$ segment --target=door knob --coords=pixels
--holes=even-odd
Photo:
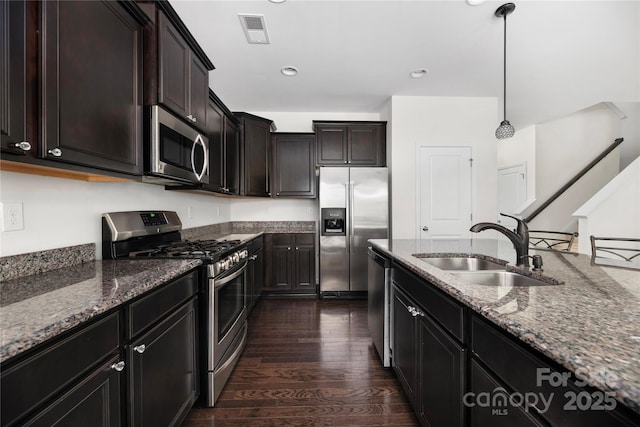
[[[429,227],[427,226],[423,226],[422,229],[422,231],[429,231]]]

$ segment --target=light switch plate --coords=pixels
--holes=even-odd
[[[13,231],[18,231],[24,229],[23,213],[23,206],[22,202],[3,202],[2,205],[2,232]]]

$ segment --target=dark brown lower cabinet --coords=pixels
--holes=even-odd
[[[495,426],[628,427],[640,425],[640,416],[617,401],[613,395],[583,384],[580,376],[563,368],[546,356],[460,303],[430,282],[395,264],[392,273],[392,366],[421,424],[430,427],[468,426],[475,427]],[[567,379],[565,384],[557,382],[562,378]]]
[[[120,382],[121,373],[112,367],[119,361],[119,357],[113,357],[78,384],[35,416],[22,425],[26,427],[75,426],[116,427],[121,425]]]
[[[422,307],[399,287],[393,284],[393,346],[392,359],[393,367],[411,404],[422,425],[427,426],[464,426],[465,409],[462,403],[462,397],[464,389],[464,379],[465,349],[435,323],[424,311]]]
[[[129,417],[129,425],[139,427],[172,426],[180,425],[198,396],[199,389],[196,340],[197,306],[197,297],[192,299],[148,332],[130,343],[127,347],[128,371],[128,385],[130,396]]]
[[[271,292],[294,293],[298,294],[303,293],[310,294],[315,293],[315,233],[284,233],[280,234],[266,234],[265,256],[267,260],[264,291]]]
[[[249,243],[248,247],[249,253],[249,263],[247,269],[248,293],[247,304],[249,311],[251,311],[261,295],[264,283],[264,260],[263,239],[262,235]]]

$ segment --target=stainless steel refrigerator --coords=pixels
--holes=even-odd
[[[325,297],[356,296],[367,291],[368,267],[367,240],[372,239],[388,239],[388,218],[389,214],[388,191],[388,169],[381,167],[320,167],[319,199],[320,215],[320,294]]]

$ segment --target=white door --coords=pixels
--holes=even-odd
[[[504,218],[498,214],[503,213],[510,215],[519,214],[519,211],[527,199],[527,182],[526,163],[521,164],[515,165],[498,169],[497,186],[497,193],[498,201],[497,205],[498,211],[497,218],[497,222],[501,222]]]
[[[419,150],[418,163],[418,173],[419,181],[417,187],[418,210],[417,217],[419,221],[417,235],[419,239],[446,238],[463,238],[471,236],[469,230],[472,224],[471,181],[471,168],[472,164],[471,147],[436,147],[420,146]]]

